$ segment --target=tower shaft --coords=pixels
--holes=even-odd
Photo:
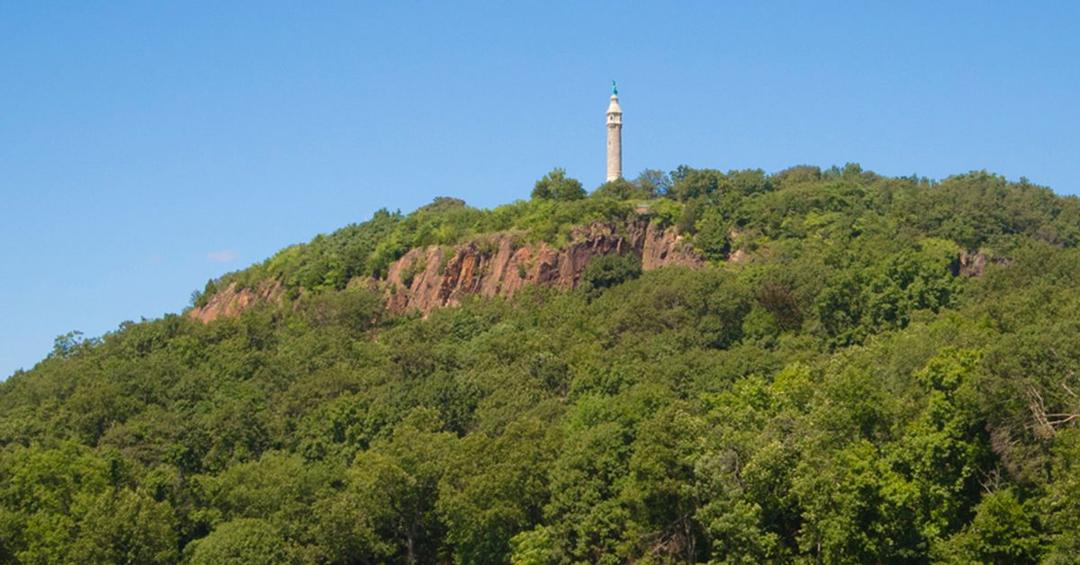
[[[607,174],[606,178],[607,182],[622,178],[622,152],[621,143],[622,113],[617,94],[613,92],[607,112]]]

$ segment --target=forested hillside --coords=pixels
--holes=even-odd
[[[192,297],[192,309],[205,307],[227,289],[275,289],[208,323],[182,313],[129,323],[100,338],[60,337],[48,358],[0,383],[0,563],[690,563],[826,562],[1075,563],[1080,548],[1080,200],[980,171],[946,179],[886,178],[851,165],[825,170],[801,165],[778,173],[679,169],[606,184],[589,194],[559,169],[537,182],[531,199],[484,211],[447,197],[409,214],[380,211],[369,220],[284,250],[262,263],[210,282]],[[387,308],[398,288],[387,283],[391,267],[413,249],[468,246],[481,258],[492,256],[494,233],[523,246],[567,247],[580,226],[642,223],[674,235],[701,264],[644,269],[636,247],[615,246],[591,257],[569,287],[528,283],[509,296],[460,295],[454,306],[427,311]]]

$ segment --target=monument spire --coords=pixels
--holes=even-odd
[[[618,92],[616,84],[613,79],[610,101],[607,111],[607,175],[606,179],[608,182],[622,178],[621,145],[622,112],[618,99]]]

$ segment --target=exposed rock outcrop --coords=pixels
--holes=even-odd
[[[983,275],[988,264],[1009,265],[1011,262],[1009,258],[1001,256],[992,256],[982,251],[970,252],[962,250],[954,261],[950,268],[954,276],[960,276],[979,277]]]
[[[238,288],[236,283],[232,283],[224,289],[211,295],[206,304],[200,307],[194,307],[187,312],[187,317],[207,323],[222,317],[232,317],[236,316],[257,302],[277,301],[281,299],[283,287],[279,281],[271,280],[260,285],[258,289]]]
[[[980,276],[984,273],[988,260],[987,255],[981,252],[970,253],[966,251],[961,251],[954,263],[953,270],[954,276]]]
[[[643,271],[652,270],[670,265],[697,267],[703,265],[704,259],[672,229],[662,229],[643,218],[626,224],[599,222],[573,229],[566,246],[558,248],[546,243],[522,245],[514,234],[502,233],[457,246],[414,248],[389,266],[386,280],[355,280],[351,283],[373,286],[385,292],[388,309],[393,312],[419,311],[426,314],[437,308],[459,304],[467,295],[510,297],[526,285],[548,285],[563,289],[571,289],[577,286],[587,265],[592,258],[605,255],[631,253],[641,257]],[[283,288],[278,281],[262,284],[257,290],[239,289],[234,283],[210,297],[206,305],[189,310],[187,316],[205,322],[236,315],[260,300],[280,300]]]
[[[670,265],[696,267],[703,264],[703,258],[682,240],[672,229],[662,230],[645,219],[622,226],[599,222],[576,229],[571,234],[570,243],[560,250],[546,243],[517,246],[512,234],[499,234],[482,241],[459,246],[451,250],[435,247],[411,250],[390,267],[386,281],[388,309],[395,312],[417,310],[427,313],[436,308],[458,304],[466,296],[477,294],[483,296],[511,296],[524,286],[533,284],[548,285],[563,289],[576,288],[589,261],[596,256],[631,253],[641,256],[643,270],[651,270]]]

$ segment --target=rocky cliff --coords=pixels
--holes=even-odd
[[[547,244],[517,245],[511,234],[494,235],[487,239],[449,249],[434,247],[411,250],[390,267],[385,286],[388,293],[388,307],[391,311],[402,312],[415,309],[425,313],[439,307],[457,304],[465,296],[476,294],[483,296],[511,296],[524,286],[534,284],[549,285],[564,289],[575,288],[591,258],[605,255],[632,253],[641,257],[643,270],[651,270],[670,265],[698,267],[704,260],[671,229],[660,229],[645,219],[623,226],[598,222],[574,230],[567,245],[560,249]]]
[[[194,307],[187,312],[187,316],[193,319],[197,319],[205,323],[210,322],[221,317],[231,317],[236,316],[251,306],[257,303],[271,301],[280,301],[283,289],[280,281],[266,281],[256,289],[238,288],[235,282],[230,284],[224,289],[210,296],[206,304],[201,307]]]
[[[633,254],[641,257],[643,271],[671,265],[697,267],[703,264],[703,258],[672,229],[662,229],[643,218],[623,225],[599,222],[577,228],[570,234],[569,243],[561,248],[545,243],[520,244],[518,238],[508,233],[495,234],[458,246],[434,246],[412,249],[389,267],[386,279],[355,280],[349,283],[369,285],[385,293],[388,310],[395,312],[419,311],[426,314],[437,308],[458,304],[465,297],[470,295],[510,297],[525,285],[548,285],[563,289],[571,289],[577,286],[587,265],[592,258],[612,254]],[[273,280],[255,289],[240,289],[232,285],[211,297],[205,306],[193,308],[186,315],[205,322],[236,315],[257,302],[279,300],[282,294],[281,284]]]

